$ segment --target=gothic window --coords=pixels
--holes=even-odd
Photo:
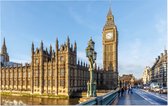
[[[10,73],[10,78],[12,78],[12,73]]]
[[[8,78],[8,73],[6,73],[6,78]]]
[[[70,67],[69,74],[71,78],[72,76],[72,72]]]
[[[17,78],[17,72],[15,72],[14,77]]]
[[[62,55],[60,58],[61,63],[63,60],[64,62],[64,57]]]
[[[19,82],[19,85],[23,84],[22,83],[21,79]]]
[[[52,74],[51,71],[52,70],[48,70],[48,75],[50,78]]]
[[[36,78],[35,82],[35,86],[38,86],[38,80]]]
[[[52,83],[53,86],[55,86],[55,80],[53,80]]]
[[[23,85],[26,85],[26,81],[24,79],[23,81]]]
[[[50,76],[52,76],[52,70],[50,70]]]
[[[73,64],[73,58],[71,56],[71,64]]]
[[[26,72],[23,71],[23,78],[26,78]]]
[[[60,76],[63,77],[65,76],[65,70],[62,68],[60,71]]]
[[[13,83],[14,83],[15,86],[16,84],[16,80],[15,79]]]
[[[2,71],[2,78],[4,78],[4,73]]]
[[[18,72],[18,77],[21,78],[21,72]]]
[[[71,79],[70,81],[70,85],[72,88],[73,84],[73,81]]]
[[[28,78],[30,78],[30,72],[28,72]]]
[[[28,85],[30,85],[30,80],[28,80]]]
[[[48,86],[50,86],[50,80],[48,80]]]
[[[74,65],[76,62],[76,58],[74,58]]]
[[[44,86],[46,86],[46,80],[44,80]]]
[[[35,71],[35,76],[38,77],[38,70]]]
[[[75,70],[75,72],[74,76],[77,77],[77,70]]]
[[[60,86],[64,87],[65,85],[65,80],[60,80]]]
[[[35,59],[35,63],[38,64],[38,59]]]

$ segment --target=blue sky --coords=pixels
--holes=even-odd
[[[110,1],[94,1],[49,1],[51,2],[43,1],[35,1],[37,2],[29,1],[25,2],[21,1],[16,2],[7,2],[1,1],[1,43],[2,45],[2,38],[5,37],[7,45],[9,56],[10,54],[10,60],[14,62],[23,62],[23,63],[31,61],[31,46],[32,40],[35,44],[35,48],[39,46],[42,39],[45,47],[49,47],[50,43],[55,48],[55,40],[57,36],[60,44],[64,43],[69,35],[71,43],[77,42],[78,59],[87,62],[87,60],[85,57],[85,50],[88,41],[91,36],[95,42],[96,50],[98,53],[97,63],[100,65],[102,64],[102,30],[104,25],[106,21],[106,16],[110,6]],[[120,75],[125,74],[133,73],[137,78],[140,78],[146,65],[151,66],[154,62],[155,58],[163,51],[166,44],[167,26],[167,4],[166,0],[112,0],[111,3],[112,13],[114,16],[115,22],[117,26],[119,34],[119,42],[118,53],[119,63],[119,71]]]

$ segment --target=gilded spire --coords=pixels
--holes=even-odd
[[[110,6],[107,16],[107,21],[113,21],[113,17],[111,8]]]
[[[107,16],[108,17],[112,17],[112,11],[110,6]]]
[[[105,29],[108,28],[106,29],[111,28],[115,26],[114,17],[112,14],[112,10],[111,7],[110,7],[106,17],[107,18],[106,21],[105,25],[103,29]]]

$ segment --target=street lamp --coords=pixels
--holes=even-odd
[[[94,78],[93,72],[94,70],[93,65],[95,62],[97,55],[97,54],[94,50],[94,44],[95,44],[92,40],[92,38],[91,38],[88,43],[88,45],[86,49],[86,58],[87,56],[89,61],[90,67],[89,66],[90,75],[90,79],[87,83],[87,97],[95,97],[96,95],[96,81],[92,81],[94,80],[93,76]]]

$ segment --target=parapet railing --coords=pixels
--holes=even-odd
[[[83,102],[77,105],[109,105],[113,103],[116,99],[117,98],[119,93],[118,94],[119,90],[120,89],[116,89],[116,90],[109,92],[106,94],[105,95],[96,97],[87,101]]]

